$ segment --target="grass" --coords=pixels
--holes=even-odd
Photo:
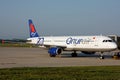
[[[44,67],[40,68],[14,68],[0,69],[0,80],[120,80],[120,66],[104,66],[100,67],[101,66],[97,67],[48,67],[42,68]]]

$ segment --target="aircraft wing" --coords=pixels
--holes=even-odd
[[[56,47],[63,48],[61,49],[67,48],[67,46],[59,45],[48,45],[44,44],[43,46],[47,47],[46,48]]]

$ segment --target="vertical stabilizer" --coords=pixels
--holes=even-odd
[[[29,24],[30,34],[31,39],[33,37],[39,37],[39,36],[35,28],[34,24],[33,24],[31,19],[28,20]]]

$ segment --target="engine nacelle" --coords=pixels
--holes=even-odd
[[[95,52],[92,52],[82,51],[82,53],[87,54],[95,54]]]
[[[51,57],[56,57],[54,56],[58,55],[62,53],[62,49],[61,48],[53,47],[49,49],[48,52],[48,54],[49,52]]]

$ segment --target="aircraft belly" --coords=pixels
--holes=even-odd
[[[65,48],[65,50],[69,50],[73,51],[71,50],[82,51],[88,51],[101,52],[106,52],[104,51],[108,52],[106,51],[112,51],[113,49],[108,48],[110,49],[106,48],[74,48],[70,47],[72,48],[68,47],[70,48]]]

